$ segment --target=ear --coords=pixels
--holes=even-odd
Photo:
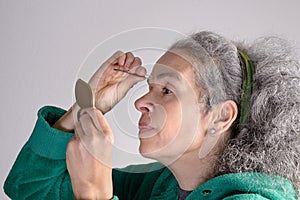
[[[209,127],[209,129],[214,129],[215,131],[213,134],[207,133],[205,137],[201,147],[199,151],[199,158],[201,159],[207,156],[216,145],[223,134],[224,133],[228,132],[232,124],[235,120],[237,116],[238,112],[238,110],[237,106],[235,102],[231,100],[228,100],[224,102],[215,106],[214,107],[211,114],[211,121]]]
[[[212,123],[212,129],[213,127],[216,131],[216,132],[220,134],[228,131],[235,120],[238,114],[238,110],[237,105],[234,101],[230,100],[228,100],[226,101],[221,103],[215,108]]]

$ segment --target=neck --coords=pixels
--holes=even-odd
[[[214,169],[217,157],[212,155],[209,155],[202,159],[199,159],[198,153],[196,152],[190,152],[183,155],[177,160],[173,163],[168,166],[168,167],[173,174],[177,180],[180,188],[187,191],[191,191],[193,190],[208,180],[212,178],[215,174],[215,169]]]

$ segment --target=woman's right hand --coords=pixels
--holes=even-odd
[[[116,51],[106,62],[104,62],[101,66],[94,74],[89,81],[89,83],[95,95],[95,107],[99,109],[103,114],[111,110],[126,94],[130,88],[138,82],[144,80],[143,76],[147,73],[145,68],[141,66],[142,63],[140,58],[135,56],[130,52],[124,53],[120,51]],[[129,72],[137,74],[142,77],[130,75],[126,73],[116,71],[113,69],[129,70]]]
[[[104,114],[112,109],[126,94],[131,87],[138,82],[145,79],[143,77],[146,73],[145,68],[141,66],[142,63],[140,58],[136,57],[130,52],[124,53],[120,51],[116,51],[108,60],[104,62],[101,66],[93,75],[89,81],[89,83],[95,95],[95,107],[101,111]],[[74,117],[79,109],[78,105],[76,103],[51,127],[67,132],[74,132]],[[130,70],[131,73],[135,73],[141,76],[142,77],[129,75],[130,74],[115,71],[114,69]]]

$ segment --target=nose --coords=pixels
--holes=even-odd
[[[135,101],[135,105],[136,109],[143,113],[147,113],[152,111],[153,107],[153,102],[151,101],[149,96],[150,96],[148,92],[147,94],[146,94]]]

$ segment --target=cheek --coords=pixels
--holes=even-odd
[[[183,149],[188,148],[194,143],[201,140],[201,138],[203,133],[202,129],[207,125],[205,125],[206,121],[202,119],[199,102],[198,103],[196,98],[193,98],[187,94],[186,96],[181,99],[181,114],[180,116],[181,118],[178,124],[178,135],[176,139]]]
[[[168,130],[169,134],[173,135],[177,135],[178,132],[182,124],[182,107],[180,103],[176,100],[175,102],[169,103],[164,107],[166,116],[164,127]]]
[[[173,142],[178,136],[180,132],[180,130],[182,126],[182,121],[180,115],[179,115],[175,112],[171,112],[173,113],[169,114],[165,124],[160,134],[161,134],[161,138],[164,140],[163,145],[168,145],[168,144]]]
[[[158,133],[154,135],[157,136],[154,138],[161,148],[162,147],[166,145],[167,145],[175,138],[176,138],[181,128],[182,124],[182,110],[180,105],[177,101],[173,101],[167,103],[163,105],[156,105],[155,110],[151,118],[158,128]]]
[[[162,130],[159,134],[160,139],[159,143],[160,148],[165,148],[171,155],[172,153],[177,154],[185,150],[191,143],[191,141],[194,137],[193,133],[195,133],[194,128],[194,124],[193,120],[195,119],[190,114],[191,112],[190,105],[185,107],[181,102],[177,101],[175,102],[177,103],[169,104],[165,107],[166,113],[166,118],[165,123]]]
[[[181,155],[188,149],[193,148],[195,140],[198,140],[197,132],[196,130],[197,126],[195,122],[198,121],[195,109],[191,104],[183,106],[177,102],[173,104],[170,103],[160,108],[164,110],[156,113],[158,116],[152,119],[162,119],[158,115],[164,116],[162,126],[159,132],[152,137],[145,140],[141,141],[140,149],[140,153],[145,156],[156,159],[168,159],[166,160],[160,160],[167,163],[169,163],[173,161]]]
[[[186,94],[185,96],[179,97],[172,101],[165,104],[162,108],[165,112],[161,112],[165,118],[162,120],[162,114],[156,114],[161,116],[157,116],[161,124],[162,129],[162,133],[164,136],[168,136],[168,139],[171,140],[176,137],[181,137],[181,135],[185,135],[182,137],[188,137],[189,139],[195,136],[197,129],[199,125],[199,105],[196,101],[195,98],[191,98],[191,94]]]

